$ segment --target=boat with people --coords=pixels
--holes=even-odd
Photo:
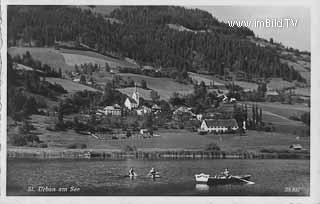
[[[153,168],[152,168],[146,176],[147,177],[154,178],[152,179],[160,178],[160,173]],[[134,168],[131,167],[128,174],[124,176],[127,177],[131,178],[135,178],[139,175],[135,172]]]
[[[236,184],[254,184],[254,182],[248,180],[251,178],[251,175],[247,174],[248,175],[233,175],[229,174],[229,170],[225,168],[224,172],[218,175],[210,176],[209,174],[199,173],[201,174],[196,174],[195,177],[197,183],[204,183],[208,185],[217,185]]]
[[[160,173],[155,170],[156,169],[152,167],[148,174],[146,175],[154,179],[156,178],[160,178]]]

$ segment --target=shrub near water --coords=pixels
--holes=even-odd
[[[221,150],[219,146],[215,143],[210,143],[206,146],[205,150],[210,151],[220,151]]]
[[[72,143],[74,144],[70,144],[66,147],[69,149],[86,149],[87,147],[87,145],[83,143]]]

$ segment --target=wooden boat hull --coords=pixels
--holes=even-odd
[[[218,177],[209,177],[207,183],[209,185],[220,185],[235,184],[239,184],[246,183],[246,180],[247,182],[249,178],[250,180],[251,175],[243,175],[241,176],[234,176],[224,177],[226,176]]]

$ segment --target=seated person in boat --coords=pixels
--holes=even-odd
[[[152,166],[152,168],[149,173],[149,175],[153,175],[152,176],[156,175],[156,171]]]
[[[131,167],[129,171],[129,176],[134,176],[135,174],[135,172],[134,168]]]
[[[229,168],[225,168],[225,169],[222,174],[228,178],[230,176],[229,172],[230,173],[228,169]]]

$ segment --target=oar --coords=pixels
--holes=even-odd
[[[247,183],[248,184],[256,184],[254,182],[243,179],[238,177],[232,176],[230,177],[232,177]]]

